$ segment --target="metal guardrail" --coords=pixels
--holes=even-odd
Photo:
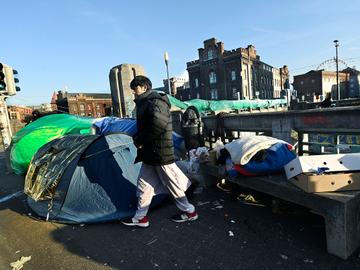
[[[347,135],[360,136],[360,106],[354,106],[352,107],[336,107],[320,109],[315,109],[303,111],[272,112],[256,113],[225,114],[214,116],[206,116],[202,118],[204,125],[204,137],[211,147],[213,142],[219,137],[225,142],[236,138],[240,136],[242,132],[253,132],[259,134],[263,134],[284,140],[290,143],[294,144],[298,143],[299,155],[312,151],[307,150],[312,143],[320,143],[306,140],[311,134],[323,134],[329,136],[334,136],[334,142],[333,146],[337,152],[342,149],[336,146],[341,145],[340,135]],[[357,142],[350,145],[360,144],[360,137],[356,137]]]

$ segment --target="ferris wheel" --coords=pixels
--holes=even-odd
[[[327,60],[326,60],[317,66],[316,70],[325,69],[323,70],[334,71],[336,70],[336,59],[335,57]],[[339,63],[338,69],[341,70],[345,69],[349,67],[347,63],[343,60],[342,59],[338,59],[338,65]]]

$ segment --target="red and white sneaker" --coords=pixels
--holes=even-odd
[[[127,226],[135,226],[142,227],[144,228],[149,226],[149,222],[147,216],[146,216],[139,220],[134,218],[128,218],[124,220],[120,221],[123,222],[121,223]]]
[[[178,223],[190,221],[194,221],[198,219],[198,215],[196,211],[195,211],[191,213],[184,212],[177,214],[171,217],[171,220]]]

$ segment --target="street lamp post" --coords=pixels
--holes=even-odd
[[[337,40],[332,41],[335,43],[336,53],[336,76],[337,90],[338,100],[340,100],[341,99],[340,94],[339,79],[338,62],[338,53],[339,41]]]
[[[165,52],[164,54],[164,58],[166,66],[167,74],[168,88],[168,92],[170,96],[171,94],[170,81],[169,74],[168,63],[169,59],[168,52]]]

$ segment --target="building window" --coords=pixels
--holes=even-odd
[[[188,94],[188,98],[190,101],[191,97],[191,94]]]
[[[73,111],[76,112],[77,112],[77,106],[75,104],[73,107]]]
[[[195,86],[196,88],[199,87],[199,83],[198,78],[195,78]]]
[[[200,94],[198,93],[196,93],[196,98],[199,99],[200,98]]]
[[[84,104],[80,104],[79,109],[80,107],[80,111],[84,111],[85,109],[85,108]]]
[[[234,81],[236,80],[236,74],[235,70],[232,70],[231,73],[231,80]]]
[[[211,99],[213,100],[217,100],[218,98],[218,94],[217,89],[211,89]]]
[[[207,54],[208,58],[206,59],[210,60],[214,58],[213,51],[214,50],[210,49],[207,51],[208,56]]]
[[[92,110],[92,108],[91,104],[88,104],[88,110]]]
[[[303,85],[305,83],[302,81],[300,81],[300,84]]]
[[[244,74],[244,80],[247,80],[247,70],[245,69],[243,70]]]
[[[96,104],[96,109],[99,110],[100,109],[100,105],[98,104]]]
[[[233,98],[238,98],[238,92],[237,88],[232,88],[232,92]]]
[[[215,84],[216,82],[216,73],[213,71],[211,71],[209,75],[209,78],[210,84]]]

